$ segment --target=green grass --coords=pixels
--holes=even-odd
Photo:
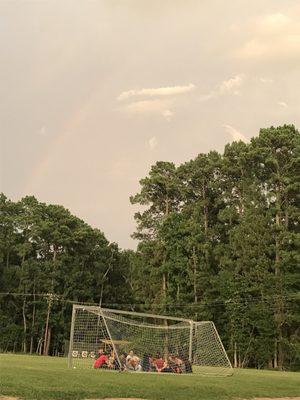
[[[117,397],[138,397],[156,400],[217,399],[236,399],[258,397],[269,397],[300,396],[300,373],[268,371],[246,370],[235,371],[234,375],[230,377],[216,378],[209,377],[173,375],[128,373],[111,373],[107,371],[71,369],[67,369],[66,359],[60,358],[0,354],[0,394],[14,396],[30,400],[41,399],[45,400],[52,399],[75,399]]]

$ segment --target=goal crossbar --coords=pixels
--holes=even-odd
[[[97,306],[87,306],[73,304],[73,309],[78,310],[78,309],[85,310],[87,309],[92,312],[93,311],[97,313],[98,314],[102,312],[100,310],[111,313],[115,314],[130,315],[138,317],[146,317],[160,319],[165,320],[169,320],[185,322],[189,323],[194,322],[193,320],[176,317],[158,315],[156,314],[144,313],[129,311],[120,310],[105,308]],[[202,321],[199,323],[207,322],[209,321]]]

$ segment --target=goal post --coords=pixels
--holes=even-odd
[[[215,326],[213,322],[209,321],[196,322],[192,320],[175,317],[110,309],[94,306],[73,305],[68,362],[69,367],[80,368],[92,368],[98,356],[99,348],[108,357],[104,368],[122,371],[157,372],[161,372],[223,376],[232,374],[232,367]],[[128,360],[132,357],[136,360],[130,364]]]

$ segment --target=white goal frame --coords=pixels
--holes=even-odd
[[[114,353],[115,358],[119,366],[121,366],[120,355],[117,347],[119,342],[118,336],[123,332],[122,325],[126,326],[131,325],[137,329],[156,329],[156,331],[166,331],[165,336],[171,331],[185,332],[184,341],[186,352],[186,358],[193,367],[193,371],[197,375],[224,376],[232,375],[233,369],[216,328],[212,321],[195,321],[190,319],[145,313],[104,308],[97,306],[89,306],[73,304],[68,359],[68,368],[86,367],[92,368],[93,362],[96,357],[97,350],[99,347],[99,338],[106,338],[101,342],[108,343],[110,348]],[[205,347],[209,347],[210,343],[207,339],[203,341],[204,332],[209,329],[208,333],[214,343],[216,350],[212,362],[210,357],[204,357]],[[116,323],[119,327],[113,327],[114,334],[111,331],[112,323]],[[144,323],[140,321],[146,319],[156,323]],[[129,341],[126,343],[133,343]]]

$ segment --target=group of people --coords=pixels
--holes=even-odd
[[[130,350],[128,354],[124,353],[120,354],[119,358],[116,357],[114,351],[106,352],[101,347],[98,352],[98,357],[94,363],[94,368],[102,368],[114,370],[125,370],[139,372],[143,371],[146,372],[171,373],[192,373],[192,367],[190,361],[183,357],[181,358],[175,354],[171,354],[167,357],[163,358],[159,351],[154,358],[150,353],[145,353],[142,358],[136,355],[133,350]]]

